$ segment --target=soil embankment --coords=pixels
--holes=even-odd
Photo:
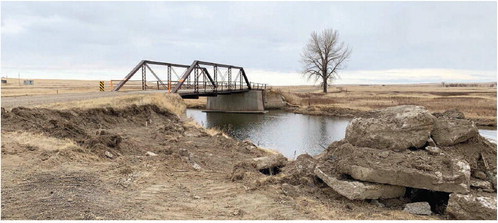
[[[52,105],[45,108],[22,108],[2,109],[2,219],[417,219],[440,218],[436,216],[414,216],[398,210],[381,207],[371,201],[351,201],[339,195],[321,182],[301,181],[301,172],[297,172],[284,182],[274,180],[286,176],[279,168],[253,172],[242,181],[234,179],[232,170],[242,160],[252,160],[256,158],[260,163],[273,153],[258,148],[249,142],[237,141],[223,134],[201,128],[181,115],[184,106],[175,104],[182,100],[155,95],[130,96]],[[289,163],[283,168],[292,169],[295,163]],[[275,176],[268,176],[264,174],[278,174]]]

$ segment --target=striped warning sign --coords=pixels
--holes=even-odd
[[[104,91],[104,81],[100,81],[100,91]]]

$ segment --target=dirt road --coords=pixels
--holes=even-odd
[[[2,97],[1,100],[1,107],[8,109],[15,107],[31,107],[44,104],[48,104],[61,102],[65,102],[85,100],[97,98],[110,97],[114,97],[123,95],[142,94],[158,93],[160,91],[128,91],[126,92],[99,92],[77,93],[55,94],[24,96]]]

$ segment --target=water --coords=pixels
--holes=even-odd
[[[233,137],[241,140],[248,139],[260,147],[269,148],[277,150],[287,157],[293,159],[299,155],[305,153],[312,155],[316,155],[323,151],[329,144],[345,137],[345,130],[351,119],[338,117],[316,116],[298,114],[282,111],[270,111],[265,114],[243,114],[221,113],[205,113],[200,110],[188,109],[187,116],[191,117],[203,126],[207,128],[219,128]],[[496,142],[496,130],[479,130],[481,135]]]
[[[479,131],[480,135],[481,135],[486,138],[490,141],[491,141],[495,143],[497,142],[497,130],[490,130],[480,129]]]
[[[349,118],[343,118],[305,115],[291,113],[283,111],[270,111],[265,114],[243,114],[221,113],[204,113],[200,110],[188,109],[187,116],[191,117],[206,128],[216,128],[224,131],[233,137],[241,140],[248,139],[261,147],[274,149],[279,151],[285,156],[289,158],[294,158],[301,154],[306,153],[312,155],[316,155],[323,151],[329,144],[345,137],[345,130],[350,120]]]

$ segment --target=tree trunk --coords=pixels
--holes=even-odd
[[[328,85],[327,80],[328,82],[327,78],[324,77],[323,80],[323,92],[326,93],[327,93],[328,87]]]

